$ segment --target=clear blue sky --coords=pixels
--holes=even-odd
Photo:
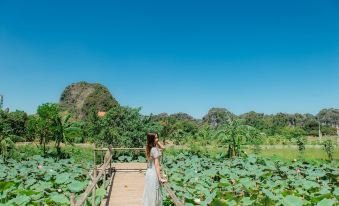
[[[135,107],[141,105],[143,114],[166,112],[186,112],[195,117],[201,117],[212,107],[224,107],[237,114],[253,110],[266,113],[287,112],[316,113],[323,107],[339,107],[339,2],[335,0],[320,0],[212,1],[181,0],[163,1],[117,0],[107,1],[32,1],[0,0],[0,93],[5,95],[5,107],[34,113],[38,105],[47,102],[58,102],[61,93],[68,84],[79,81],[97,82],[107,86],[114,96],[121,104]]]

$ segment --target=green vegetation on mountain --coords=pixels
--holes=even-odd
[[[79,83],[74,83],[66,87],[61,95],[60,100],[60,105],[62,110],[71,113],[75,118],[79,119],[83,119],[88,116],[93,109],[95,112],[102,111],[107,111],[113,107],[119,104],[106,87],[100,84],[96,83],[78,82]]]

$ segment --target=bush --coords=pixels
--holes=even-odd
[[[333,155],[334,149],[333,145],[332,140],[326,140],[323,145],[324,147],[324,149],[326,152],[330,161],[333,161]]]

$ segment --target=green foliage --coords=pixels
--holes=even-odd
[[[332,140],[326,140],[323,145],[324,145],[324,149],[326,152],[328,156],[328,159],[331,161],[333,161],[333,155],[334,149],[333,145]]]
[[[251,143],[258,142],[262,138],[262,134],[257,130],[253,127],[246,125],[245,126],[241,120],[236,120],[234,121],[229,121],[229,123],[221,128],[219,130],[216,136],[216,137],[220,142],[223,145],[227,145],[228,147],[228,157],[239,156],[241,155],[242,151],[242,150],[241,146],[246,143]]]
[[[286,163],[279,161],[275,161],[265,158],[261,158],[251,155],[244,157],[226,159],[221,155],[215,156],[214,158],[199,154],[198,155],[187,152],[180,152],[176,153],[166,153],[163,166],[169,179],[169,184],[179,199],[185,199],[186,205],[197,205],[200,201],[200,205],[322,205],[328,203],[331,205],[339,204],[337,199],[339,191],[336,184],[337,168],[329,164],[314,165],[299,161]],[[165,201],[169,201],[168,195]]]
[[[317,119],[321,122],[327,125],[333,125],[335,126],[339,125],[339,109],[329,108],[331,109],[322,109],[317,115]]]
[[[18,111],[12,112],[4,111],[0,109],[0,138],[10,138],[12,142],[20,141],[24,141],[26,137],[27,133],[27,129],[26,125],[28,120],[28,116],[25,112],[16,110]]]
[[[62,117],[60,114],[60,109],[58,105],[50,103],[46,103],[38,107],[37,114],[36,116],[30,116],[27,128],[30,139],[39,139],[40,146],[43,151],[45,157],[47,152],[46,149],[46,145],[51,141],[55,141],[55,146],[57,150],[57,156],[61,157],[62,154],[61,149],[61,143],[71,143],[74,141],[74,137],[80,134],[80,127],[78,122],[70,122],[71,115],[67,115]]]
[[[297,139],[297,143],[299,152],[302,153],[304,152],[305,148],[305,138],[301,136],[300,135]]]
[[[62,118],[59,114],[55,117],[56,131],[53,133],[55,134],[54,137],[55,137],[54,142],[55,140],[58,155],[60,158],[61,152],[61,148],[60,144],[63,143],[67,143],[72,144],[74,141],[74,137],[78,135],[80,132],[79,123],[77,122],[72,122],[70,121],[71,115],[69,115],[69,114],[63,117]]]
[[[91,145],[84,145],[80,146],[74,145],[63,145],[62,148],[63,157],[66,158],[70,158],[70,157],[76,161],[74,162],[81,163],[92,162],[93,160],[93,151],[94,147]],[[28,159],[33,156],[40,155],[41,155],[41,151],[39,147],[34,143],[29,143],[27,144],[22,144],[16,145],[11,157],[15,160],[20,161]],[[57,151],[54,145],[55,144],[51,144],[47,146],[47,152],[46,156],[49,157],[53,158],[57,156]]]
[[[315,119],[309,119],[304,123],[303,128],[305,130],[308,135],[314,136],[318,136],[319,134],[319,122]]]
[[[214,128],[227,124],[230,121],[236,118],[236,116],[232,113],[227,110],[228,109],[222,108],[213,108],[208,111],[208,113],[203,118],[203,122],[206,123],[207,123]]]
[[[77,82],[79,83],[74,83],[66,87],[62,94],[60,98],[60,102],[61,110],[70,113],[74,118],[83,120],[86,119],[93,110],[96,114],[99,111],[107,111],[113,107],[119,105],[107,88],[101,84],[84,82]]]
[[[38,141],[43,152],[46,156],[46,144],[52,141],[56,143],[58,157],[62,156],[61,143],[80,143],[93,142],[103,145],[111,144],[124,147],[135,147],[144,146],[146,133],[150,131],[158,131],[162,141],[171,140],[176,144],[189,144],[189,142],[199,142],[198,146],[209,144],[216,144],[215,133],[230,126],[227,130],[232,130],[232,126],[228,125],[231,121],[236,120],[250,131],[252,137],[262,137],[260,138],[243,138],[243,131],[235,131],[233,137],[221,143],[225,144],[235,138],[234,142],[241,142],[241,144],[253,144],[256,153],[260,152],[259,145],[264,142],[270,144],[284,144],[297,143],[302,152],[305,143],[304,136],[309,135],[318,135],[319,124],[313,115],[305,114],[291,114],[279,113],[275,115],[265,115],[261,113],[251,112],[243,114],[238,117],[227,110],[222,108],[212,108],[202,120],[198,120],[185,113],[177,113],[170,115],[164,113],[157,115],[145,116],[140,114],[140,108],[120,107],[107,90],[99,85],[94,86],[85,82],[72,85],[66,89],[62,96],[61,110],[58,104],[46,104],[39,106],[37,114],[28,116],[22,111],[10,112],[0,111],[0,135],[2,139],[9,138],[12,142],[23,141]],[[321,130],[322,134],[335,134],[337,130],[333,127],[336,122],[336,110],[331,109],[320,112],[317,117],[322,121]],[[81,111],[70,109],[70,113],[61,111],[74,106],[74,105],[85,104]],[[110,109],[104,117],[98,117],[98,110]],[[75,111],[77,117],[86,114],[80,122],[71,116]],[[97,102],[96,99],[107,100]],[[235,149],[240,145],[234,144]],[[208,131],[204,130],[207,125]],[[76,103],[72,101],[77,98]]]
[[[253,149],[253,153],[257,155],[261,153],[262,149],[261,150],[261,145],[259,143],[255,143]]]
[[[192,135],[192,138],[190,142],[188,142],[188,145],[195,145],[203,147],[212,146],[217,143],[216,142],[214,138],[216,135],[217,131],[213,129],[208,125],[204,124],[206,125],[201,126],[198,131],[195,135]],[[214,145],[216,146],[218,145]]]
[[[87,97],[84,102],[82,109],[82,112],[86,117],[92,109],[95,108],[97,112],[100,111],[107,111],[115,106],[118,106],[118,103],[113,97],[107,88],[100,85],[101,86],[97,85],[99,86],[95,86],[95,90],[90,94]]]
[[[251,126],[260,130],[263,130],[268,127],[267,125],[267,121],[265,121],[265,115],[262,113],[257,113],[253,111],[246,113],[240,116],[243,120],[244,118],[244,124],[247,125]]]
[[[170,134],[171,138],[175,141],[176,144],[184,144],[187,142],[187,138],[190,136],[194,136],[198,131],[198,126],[194,121],[186,120],[177,120],[172,126],[172,133]]]
[[[283,127],[280,131],[280,135],[281,134],[287,138],[289,140],[295,140],[301,138],[299,137],[304,137],[306,134],[304,130],[302,128],[298,127],[291,127],[285,126],[287,127]]]
[[[334,127],[327,125],[322,125],[321,127],[321,131],[323,135],[330,135],[328,136],[333,135],[337,135],[337,129]]]
[[[156,122],[161,125],[160,132],[160,137],[163,138],[164,142],[166,142],[166,140],[173,140],[175,144],[185,144],[190,139],[188,138],[197,134],[197,133],[200,129],[198,124],[196,120],[195,120],[190,116],[184,113],[177,113],[169,116],[165,113],[164,113],[157,115],[153,116],[153,115],[150,117],[151,121]]]
[[[13,154],[15,147],[15,142],[19,141],[23,141],[27,135],[26,133],[27,129],[26,125],[27,123],[28,117],[26,113],[22,111],[18,111],[12,112],[4,111],[0,109],[0,153],[2,157],[5,160]]]
[[[146,140],[146,133],[150,131],[160,131],[162,127],[160,124],[153,121],[149,118],[141,115],[140,112],[140,108],[136,108],[124,107],[116,106],[109,110],[104,117],[100,118],[93,117],[92,124],[87,133],[91,134],[95,137],[94,141],[100,144],[111,144],[115,147],[144,147]]]
[[[289,119],[288,114],[284,113],[277,113],[277,114],[273,116],[273,127],[278,128],[284,127],[288,125],[288,121]]]
[[[40,105],[37,110],[37,114],[36,118],[31,118],[32,123],[29,124],[33,126],[33,128],[31,128],[32,133],[36,135],[39,139],[39,142],[41,147],[43,151],[44,157],[46,154],[46,144],[53,139],[54,136],[57,131],[57,126],[56,121],[59,112],[57,104],[47,103],[46,104]]]
[[[0,135],[0,153],[2,157],[5,161],[11,156],[12,156],[13,152],[14,152],[15,146],[14,142],[12,141],[10,137],[1,137]]]
[[[170,117],[172,117],[177,120],[186,121],[195,121],[195,119],[191,116],[186,113],[180,112],[179,113],[171,114]]]
[[[0,203],[4,203],[7,205],[69,205],[70,193],[74,193],[78,196],[84,191],[89,181],[87,173],[89,169],[89,165],[81,165],[76,163],[71,159],[67,159],[56,161],[50,158],[43,158],[39,156],[31,156],[28,160],[19,162],[10,159],[6,164],[0,157]]]

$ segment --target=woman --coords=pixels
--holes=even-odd
[[[156,133],[149,133],[147,134],[147,138],[146,155],[148,162],[149,160],[148,167],[146,173],[145,180],[145,184],[143,198],[143,202],[144,206],[162,206],[161,184],[162,184],[168,181],[167,180],[162,178],[160,170],[161,172],[159,157],[162,155],[160,149],[164,149],[164,147],[158,140],[158,134]]]

